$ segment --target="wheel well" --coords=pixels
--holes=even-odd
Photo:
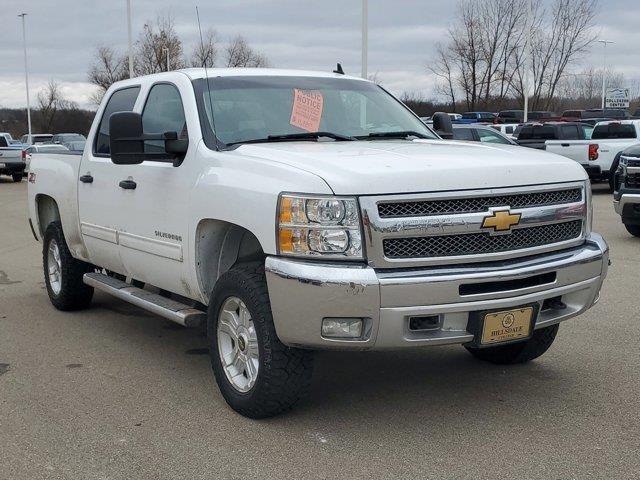
[[[47,228],[53,221],[60,221],[60,213],[56,201],[51,197],[40,193],[36,198],[36,209],[38,217],[37,219],[40,236],[42,239]]]
[[[201,287],[201,291],[205,293],[207,301],[219,277],[238,263],[260,260],[264,259],[264,251],[255,235],[245,228],[228,222],[210,219],[199,222],[196,232],[196,243],[195,248],[197,275]]]

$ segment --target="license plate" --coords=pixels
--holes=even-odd
[[[486,313],[484,317],[481,340],[481,344],[485,345],[512,341],[530,336],[532,325],[533,307],[529,306],[510,310]]]

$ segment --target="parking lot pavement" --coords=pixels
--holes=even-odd
[[[205,341],[196,331],[179,327],[105,295],[97,294],[92,309],[75,313],[60,313],[50,305],[43,284],[40,246],[32,238],[26,218],[26,183],[16,184],[0,179],[0,479],[21,479],[326,478],[538,478],[542,479],[633,478],[640,477],[640,324],[638,316],[638,273],[640,269],[640,240],[628,235],[611,207],[611,195],[598,187],[594,195],[595,228],[610,242],[613,264],[599,304],[585,315],[562,324],[556,342],[546,355],[527,365],[507,367],[478,363],[460,347],[442,347],[406,352],[370,353],[318,353],[311,398],[291,414],[265,421],[250,421],[229,410],[218,392],[210,372]]]

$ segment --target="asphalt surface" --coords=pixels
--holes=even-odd
[[[610,242],[613,264],[599,303],[584,316],[563,323],[553,347],[542,357],[526,365],[501,367],[475,361],[462,347],[440,347],[404,352],[366,353],[318,353],[311,398],[288,415],[264,421],[250,421],[229,410],[213,382],[204,338],[194,330],[182,328],[98,292],[91,309],[76,313],[62,313],[50,306],[44,286],[41,262],[41,246],[31,236],[26,217],[26,182],[15,184],[3,177],[0,181],[0,479],[118,479],[285,478],[584,479],[640,479],[640,325],[638,315],[638,287],[640,240],[627,234],[611,206],[611,196],[600,189],[594,194],[595,228]]]

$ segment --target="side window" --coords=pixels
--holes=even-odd
[[[507,134],[511,134],[515,131],[514,130],[513,126],[509,126],[505,127],[505,133]]]
[[[455,140],[474,141],[476,141],[475,140],[472,129],[470,128],[454,128],[453,131],[453,137]]]
[[[508,144],[509,142],[498,134],[491,131],[487,129],[478,129],[477,132],[480,139],[480,142],[489,143]]]
[[[174,85],[168,84],[157,84],[152,87],[148,95],[147,99],[142,115],[143,132],[146,134],[161,134],[167,132],[176,132],[179,139],[187,139],[188,135],[185,116],[182,101],[178,90]],[[160,140],[149,140],[145,142],[145,152],[152,153],[164,153],[164,141]]]
[[[94,146],[94,154],[110,156],[109,118],[114,112],[128,111],[132,111],[141,87],[129,87],[114,92],[109,99],[105,107],[98,129]]]
[[[562,138],[565,139],[571,139],[571,140],[580,138],[579,137],[579,133],[578,128],[576,125],[563,125],[561,126],[562,132]]]

